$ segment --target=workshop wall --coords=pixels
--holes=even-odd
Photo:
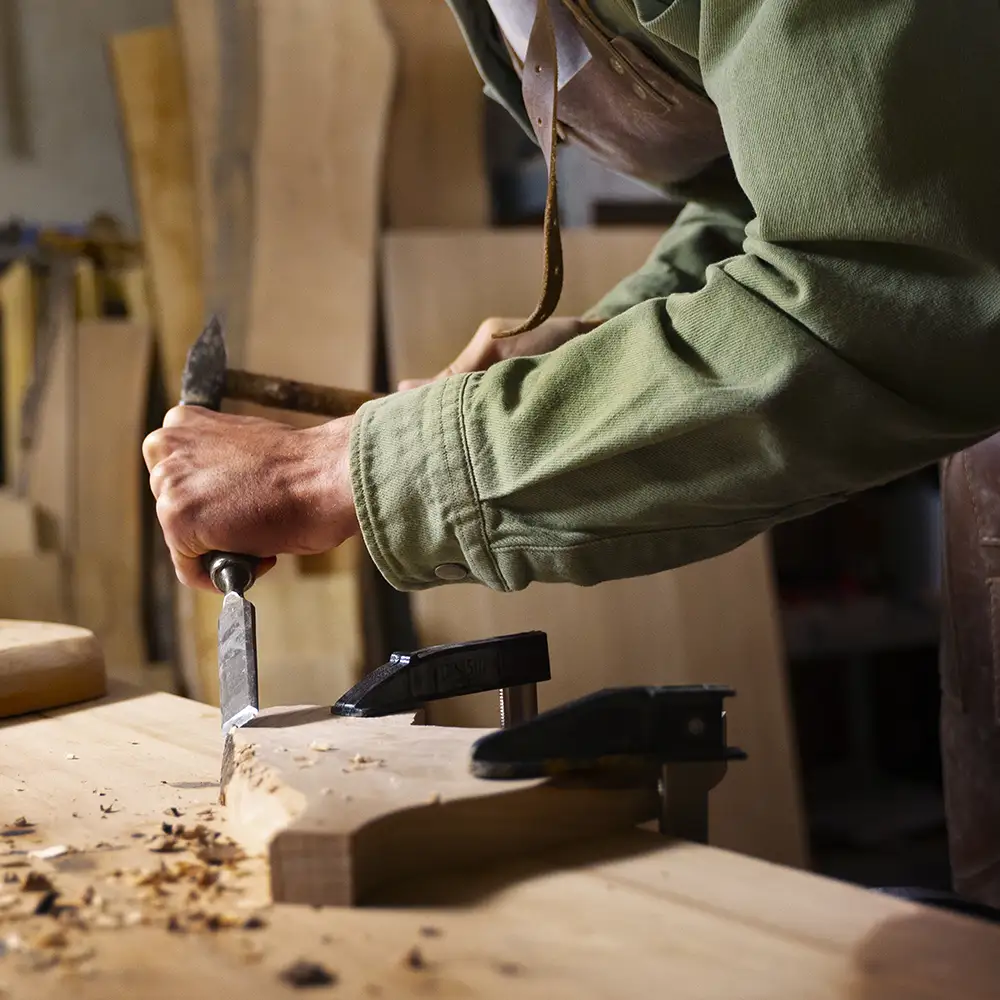
[[[171,18],[171,0],[3,0],[3,7],[15,10],[16,30],[5,35],[4,57],[8,62],[4,73],[3,140],[0,150],[0,219],[15,216],[28,222],[49,225],[84,222],[96,212],[110,212],[120,218],[127,230],[135,232],[135,216],[119,130],[118,113],[107,61],[106,40],[111,34],[160,23]],[[11,127],[12,118],[22,121],[27,148],[19,152]],[[12,83],[9,73],[12,68],[19,80]],[[12,46],[14,62],[9,61]]]

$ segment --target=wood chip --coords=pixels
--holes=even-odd
[[[11,825],[14,828],[22,828],[35,825],[27,820],[25,816],[21,816],[16,818]]]
[[[54,888],[53,884],[47,876],[39,872],[32,871],[27,876],[22,886],[22,892],[51,892]]]
[[[75,760],[79,759],[77,754],[73,753],[68,753],[65,755],[65,759],[70,760]]]
[[[309,748],[315,751],[322,752],[327,752],[336,749],[325,741],[318,740],[314,740],[309,744]]]
[[[185,846],[181,844],[177,838],[172,836],[162,836],[157,838],[149,845],[148,850],[155,853],[171,853],[186,850]]]
[[[404,957],[403,962],[408,968],[415,970],[423,970],[427,968],[427,963],[419,946],[414,945],[407,953]]]
[[[47,860],[59,857],[71,852],[71,848],[64,845],[54,845],[49,847],[36,850],[29,852],[29,856],[43,860]]]
[[[304,960],[299,960],[282,970],[278,975],[281,980],[294,988],[303,988],[335,985],[338,980],[336,973],[330,972],[321,964]]]

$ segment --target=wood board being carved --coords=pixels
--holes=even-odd
[[[227,739],[222,786],[231,831],[249,852],[268,851],[274,901],[347,906],[366,901],[377,889],[414,877],[464,870],[633,827],[658,815],[655,780],[641,788],[587,788],[569,781],[485,781],[469,773],[469,750],[482,731],[414,725],[414,714],[368,719],[332,718],[329,708],[299,707],[268,710]]]
[[[388,136],[385,181],[386,228],[397,229],[431,226],[466,227],[489,225],[491,212],[484,151],[484,96],[482,82],[451,9],[441,0],[379,0],[398,50],[399,67]]]
[[[542,710],[602,687],[620,684],[726,683],[739,694],[729,707],[729,742],[748,751],[750,759],[733,770],[711,799],[711,843],[754,856],[791,865],[806,864],[805,832],[767,539],[759,538],[724,556],[656,576],[609,582],[593,588],[538,584],[516,594],[501,594],[473,585],[452,585],[412,594],[415,624],[422,644],[459,641],[530,629],[548,632],[554,679],[538,688]],[[541,238],[537,232],[437,232],[389,234],[385,245],[388,353],[391,380],[432,375],[451,361],[486,316],[519,317],[531,312],[541,278]],[[578,316],[618,280],[643,262],[660,234],[653,230],[571,229],[564,231],[565,283],[560,312]],[[486,694],[429,705],[428,720],[455,725],[497,725],[497,697]]]

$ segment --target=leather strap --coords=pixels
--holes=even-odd
[[[548,178],[543,226],[543,285],[540,300],[529,318],[517,328],[494,333],[494,339],[506,338],[534,329],[551,316],[557,307],[561,295],[563,280],[563,266],[557,191],[557,141],[558,65],[556,36],[548,0],[538,0],[536,14],[529,38],[522,75],[522,91],[525,107],[546,162]]]

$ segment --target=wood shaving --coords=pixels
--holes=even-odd
[[[321,964],[304,960],[299,960],[288,966],[279,973],[279,979],[294,988],[301,988],[336,985],[338,979],[337,974],[330,971]]]
[[[70,853],[73,849],[65,845],[54,845],[49,847],[36,850],[29,852],[29,856],[42,860],[47,860],[59,857],[64,855]]]
[[[180,844],[177,838],[172,836],[164,836],[156,838],[148,847],[151,852],[158,853],[170,853],[182,851],[186,849],[184,845]]]
[[[65,755],[65,759],[70,760],[75,760],[79,759],[77,754],[73,753],[68,753]]]
[[[309,745],[309,749],[319,752],[327,752],[336,749],[326,742],[319,740],[313,740]]]

